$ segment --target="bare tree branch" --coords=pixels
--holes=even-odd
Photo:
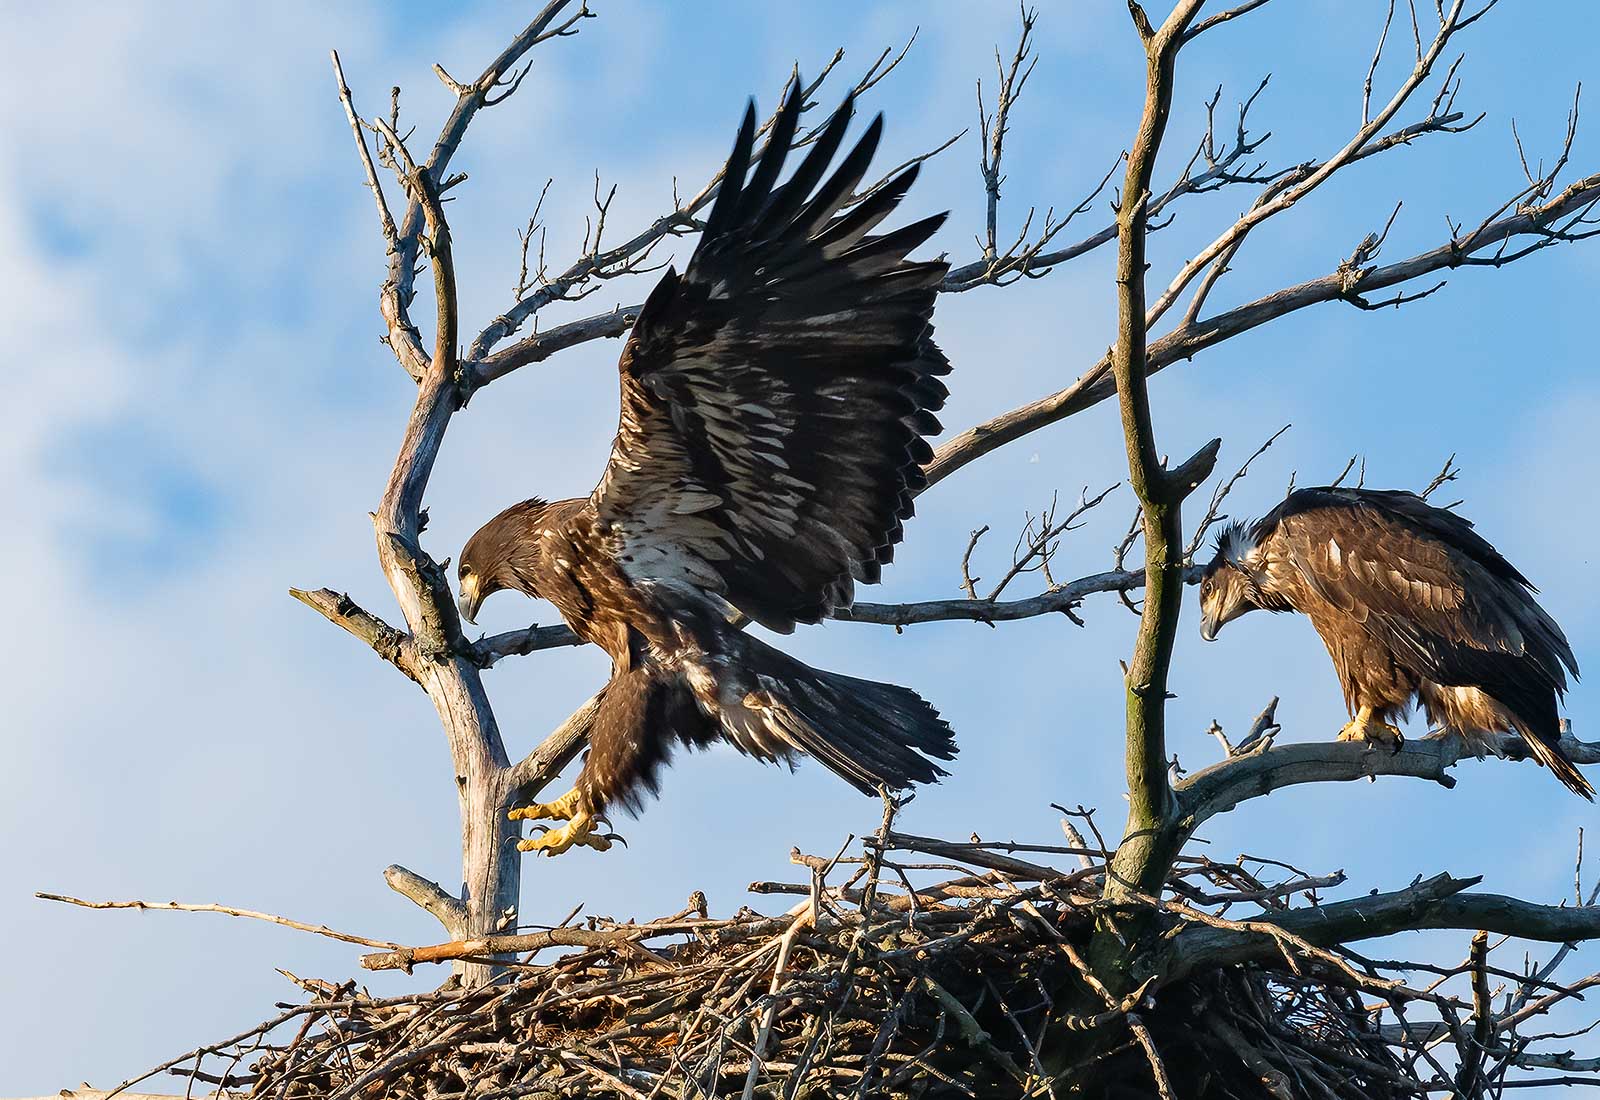
[[[1001,164],[1011,109],[1035,69],[1038,59],[1032,52],[1031,38],[1038,13],[1029,11],[1024,4],[1020,7],[1021,30],[1017,47],[1008,69],[1001,61],[998,49],[994,52],[998,72],[995,110],[991,116],[984,111],[982,80],[977,85],[980,137],[987,142],[981,153],[980,164],[987,200],[987,237],[980,245],[985,259],[991,261],[998,257],[997,218],[1002,180]]]
[[[964,598],[896,604],[857,603],[849,609],[841,609],[836,616],[840,620],[902,627],[919,623],[960,620],[988,623],[1011,621],[1076,610],[1086,596],[1100,593],[1133,591],[1144,587],[1145,574],[1143,569],[1106,571],[1053,587],[1036,596],[1010,601]],[[1186,583],[1198,583],[1200,569],[1185,569],[1182,579]]]
[[[444,962],[468,958],[484,958],[513,953],[536,952],[550,947],[563,946],[593,947],[632,944],[639,950],[648,950],[638,946],[637,940],[648,933],[623,929],[595,931],[579,928],[558,928],[547,931],[519,934],[504,934],[418,947],[392,946],[391,950],[362,956],[360,962],[363,968],[375,971],[399,969],[409,974],[415,964]]]
[[[338,84],[338,92],[358,147],[358,151],[366,176],[367,184],[373,193],[380,218],[380,223],[385,242],[392,248],[398,246],[398,231],[390,211],[357,114],[353,103],[352,94],[346,82],[337,51],[329,51]]]
[[[37,891],[34,896],[42,900],[57,902],[90,909],[131,909],[145,911],[170,911],[220,914],[235,917],[257,920],[349,943],[371,947],[394,949],[400,946],[389,941],[378,940],[335,931],[323,925],[313,925],[296,921],[273,914],[210,903],[150,902],[139,900],[93,902],[70,896]]]
[[[457,103],[425,163],[417,164],[398,129],[398,97],[388,120],[376,119],[369,126],[382,137],[378,158],[396,172],[410,202],[395,235],[341,67],[333,58],[340,98],[357,139],[363,165],[378,202],[389,255],[389,274],[379,294],[394,354],[419,386],[400,451],[373,519],[379,561],[410,629],[407,637],[331,591],[295,592],[296,597],[363,640],[419,682],[435,705],[451,748],[462,823],[463,898],[458,902],[421,877],[397,868],[387,876],[395,889],[433,913],[455,935],[490,935],[515,918],[520,892],[520,861],[515,848],[521,828],[506,817],[511,766],[480,677],[480,662],[494,654],[471,650],[463,638],[445,570],[422,549],[423,497],[449,421],[471,390],[457,363],[458,298],[449,229],[440,194],[465,177],[445,177],[449,161],[477,110],[501,102],[515,91],[526,72],[511,74],[519,59],[538,42],[567,34],[590,13],[583,3],[563,22],[556,21],[570,0],[553,0],[471,84],[461,84],[437,67],[439,77],[457,96]],[[432,269],[437,312],[433,352],[428,356],[408,315],[418,255],[425,250]],[[471,985],[493,977],[493,964],[471,964],[461,971]]]
[[[586,643],[564,624],[544,627],[534,624],[529,627],[482,638],[470,647],[470,657],[480,668],[489,669],[504,657],[525,655],[547,649],[582,645]]]
[[[421,876],[400,865],[390,865],[384,872],[385,881],[393,890],[431,914],[449,931],[466,928],[468,917],[466,908],[459,899],[452,896],[436,883]]]
[[[1376,776],[1407,776],[1432,780],[1450,788],[1456,784],[1448,770],[1461,760],[1475,757],[1458,735],[1453,733],[1406,742],[1395,752],[1355,742],[1328,741],[1278,746],[1230,757],[1183,780],[1175,788],[1186,829],[1190,831],[1217,814],[1231,810],[1248,799],[1260,797],[1287,786],[1315,782],[1345,782]],[[1560,744],[1563,751],[1579,764],[1600,764],[1600,743],[1583,742],[1564,730]],[[1527,752],[1517,734],[1494,735],[1493,742],[1500,755],[1510,759],[1525,759]]]
[[[1195,23],[1184,36],[1183,41],[1185,45],[1200,35],[1214,27],[1245,15],[1265,5],[1270,0],[1246,0],[1246,2],[1208,17]]]
[[[1456,0],[1433,41],[1387,104],[1361,126],[1343,148],[1316,167],[1294,172],[1271,184],[1249,211],[1183,266],[1165,289],[1148,308],[1147,323],[1152,325],[1163,316],[1183,291],[1206,267],[1225,253],[1231,254],[1246,235],[1259,225],[1296,204],[1357,157],[1368,143],[1379,137],[1382,130],[1429,76],[1438,58],[1459,27],[1464,0]]]
[[[509,802],[522,803],[534,800],[538,793],[565,768],[587,742],[604,693],[604,689],[587,701],[533,751],[510,769],[506,777]]]
[[[289,592],[292,597],[322,614],[329,620],[365,642],[376,652],[416,682],[421,683],[416,648],[411,637],[356,605],[349,596],[327,588],[311,591],[290,588]]]
[[[1184,928],[1173,939],[1166,963],[1169,979],[1181,976],[1204,964],[1207,968],[1237,964],[1249,960],[1271,961],[1283,957],[1284,944],[1280,936],[1285,934],[1318,948],[1390,934],[1401,929],[1420,927],[1432,911],[1446,899],[1476,885],[1481,878],[1457,878],[1442,873],[1402,890],[1265,917],[1240,925],[1239,921],[1223,927],[1198,924]]]
[[[1185,548],[1185,560],[1192,560],[1199,549],[1208,531],[1223,518],[1220,509],[1237,483],[1246,476],[1252,463],[1269,449],[1277,439],[1290,429],[1292,425],[1286,424],[1271,436],[1241,464],[1234,474],[1217,484],[1205,514],[1195,528],[1194,534]]]
[[[1149,373],[1154,373],[1221,342],[1312,305],[1348,300],[1350,295],[1399,286],[1433,273],[1466,265],[1501,266],[1555,244],[1583,238],[1574,235],[1572,219],[1583,217],[1600,197],[1600,173],[1577,180],[1551,201],[1516,212],[1430,250],[1389,265],[1366,268],[1352,276],[1339,270],[1319,278],[1273,292],[1225,312],[1181,326],[1149,344]],[[938,448],[926,471],[930,485],[994,450],[1101,402],[1115,393],[1108,356],[1100,360],[1068,387],[960,433]],[[1480,257],[1478,253],[1502,247],[1506,242],[1525,237],[1535,238],[1534,244],[1516,252]]]
[[[1212,967],[1281,957],[1282,945],[1273,932],[1286,933],[1314,945],[1323,947],[1385,936],[1402,930],[1433,929],[1486,930],[1526,939],[1560,942],[1600,938],[1600,908],[1575,908],[1535,904],[1501,895],[1464,893],[1481,880],[1440,874],[1406,889],[1269,916],[1250,922],[1247,930],[1194,925],[1183,929],[1174,936],[1168,962],[1170,978],[1182,975],[1201,965]]]

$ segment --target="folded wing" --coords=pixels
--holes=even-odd
[[[1277,514],[1278,534],[1306,583],[1322,596],[1363,623],[1367,631],[1408,660],[1420,672],[1441,684],[1475,684],[1509,678],[1564,692],[1567,670],[1577,675],[1576,661],[1561,630],[1535,600],[1533,586],[1462,518],[1406,492],[1346,489],[1301,491]]]

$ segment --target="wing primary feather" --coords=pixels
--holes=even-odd
[[[802,85],[797,73],[787,97],[776,116],[756,169],[744,187],[737,213],[734,217],[735,224],[741,224],[749,220],[767,201],[784,163],[794,138],[802,108]]]
[[[733,149],[725,166],[717,197],[707,218],[703,239],[713,239],[725,230],[738,208],[743,184],[749,165],[756,126],[756,107],[753,97],[748,103]]]
[[[853,112],[853,95],[847,97],[818,135],[810,151],[787,183],[773,195],[771,202],[750,230],[751,240],[762,240],[778,232],[781,227],[787,225],[806,200],[823,175],[840,145]]]
[[[855,146],[833,173],[795,218],[796,232],[808,238],[833,216],[850,197],[864,176],[881,139],[883,127],[883,115],[875,116]]]
[[[814,242],[823,249],[825,257],[832,258],[844,252],[857,243],[898,206],[919,174],[920,166],[914,165],[869,195],[846,214],[836,219],[814,238]]]
[[[904,263],[907,254],[924,243],[942,227],[949,214],[945,212],[936,214],[887,233],[867,239],[839,257],[840,261],[851,266],[852,270],[861,270],[866,260],[881,259],[887,264],[882,270],[888,271]]]

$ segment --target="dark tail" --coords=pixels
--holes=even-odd
[[[1550,770],[1556,778],[1572,791],[1591,801],[1595,799],[1595,789],[1561,747],[1561,723],[1558,710],[1558,701],[1564,684],[1537,677],[1529,659],[1521,658],[1515,674],[1482,685],[1482,689],[1503,707],[1533,758]]]
[[[766,734],[815,758],[864,794],[876,794],[880,786],[900,790],[918,783],[931,783],[948,774],[932,760],[949,761],[957,752],[950,727],[930,704],[907,688],[814,669],[749,636],[741,634],[741,672],[749,676],[754,690],[746,699],[758,705]],[[760,746],[743,744],[745,738],[734,735],[735,743],[759,755],[772,755]]]
[[[1535,730],[1520,719],[1515,723],[1531,755],[1540,763],[1549,768],[1556,778],[1572,791],[1593,802],[1595,798],[1595,789],[1560,746],[1559,721],[1554,734]]]
[[[1564,786],[1586,799],[1594,802],[1596,791],[1561,746],[1562,730],[1558,706],[1567,684],[1555,656],[1547,663],[1529,654],[1515,655],[1460,646],[1449,654],[1456,670],[1455,685],[1473,688],[1483,701],[1452,702],[1450,690],[1433,691],[1424,683],[1421,697],[1431,720],[1440,721],[1441,726],[1462,730],[1515,730],[1526,748],[1526,754],[1547,768]]]

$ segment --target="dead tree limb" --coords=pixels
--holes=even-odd
[[[1152,374],[1227,340],[1308,307],[1414,283],[1429,275],[1465,266],[1501,266],[1532,255],[1534,251],[1579,239],[1569,222],[1585,216],[1600,198],[1600,173],[1575,181],[1552,200],[1517,211],[1464,233],[1435,248],[1392,264],[1367,266],[1355,271],[1340,268],[1316,279],[1284,288],[1223,312],[1185,323],[1150,343],[1147,370]],[[931,485],[990,452],[1100,403],[1116,393],[1109,355],[1096,362],[1071,385],[957,434],[938,448],[926,471]],[[1508,243],[1531,238],[1524,248],[1506,250]]]
[[[1215,815],[1228,812],[1249,799],[1260,797],[1287,786],[1318,782],[1345,782],[1377,776],[1405,776],[1430,780],[1450,788],[1456,784],[1449,770],[1462,760],[1475,758],[1458,735],[1453,733],[1407,742],[1396,752],[1352,742],[1323,741],[1267,747],[1255,752],[1244,751],[1185,778],[1174,789],[1186,831],[1191,831]],[[1600,763],[1600,743],[1583,742],[1568,731],[1562,734],[1561,748],[1578,764]],[[1526,757],[1526,749],[1517,735],[1501,734],[1493,737],[1500,756],[1515,759]]]
[[[1481,878],[1458,878],[1442,873],[1404,889],[1252,920],[1245,929],[1192,925],[1174,936],[1168,963],[1168,978],[1187,974],[1202,965],[1209,967],[1282,958],[1283,944],[1275,933],[1284,933],[1321,948],[1418,929],[1486,930],[1520,938],[1559,943],[1600,938],[1600,908],[1542,905],[1500,895],[1467,893]]]
[[[387,876],[392,886],[439,918],[450,934],[460,937],[491,934],[515,919],[520,891],[519,827],[507,819],[512,768],[479,674],[486,655],[465,643],[443,567],[421,548],[424,494],[450,419],[467,395],[457,357],[459,310],[450,234],[439,196],[461,178],[446,176],[450,160],[474,115],[483,108],[502,101],[517,85],[511,73],[524,54],[540,41],[566,33],[589,12],[581,3],[565,22],[556,22],[570,0],[552,0],[471,84],[461,84],[437,70],[458,99],[425,163],[417,163],[391,121],[361,121],[336,54],[333,61],[338,90],[358,146],[359,157],[376,200],[389,257],[389,274],[378,295],[390,346],[402,367],[418,384],[418,392],[395,463],[373,519],[379,561],[410,630],[406,637],[331,591],[295,592],[296,597],[366,642],[421,685],[435,705],[450,745],[461,812],[463,883],[457,900],[420,876],[396,867]],[[432,271],[437,312],[433,350],[429,354],[408,312],[419,255],[425,251]],[[378,138],[378,159],[394,170],[408,203],[398,225],[391,218],[366,140],[369,130]],[[474,962],[462,971],[471,984],[488,980],[494,967]]]
[[[396,949],[401,945],[389,942],[336,931],[324,925],[313,925],[273,914],[210,903],[150,902],[139,900],[93,902],[71,896],[37,891],[34,896],[39,899],[92,909],[128,909],[142,911],[168,911],[217,914],[261,921],[349,943],[372,947]]]

